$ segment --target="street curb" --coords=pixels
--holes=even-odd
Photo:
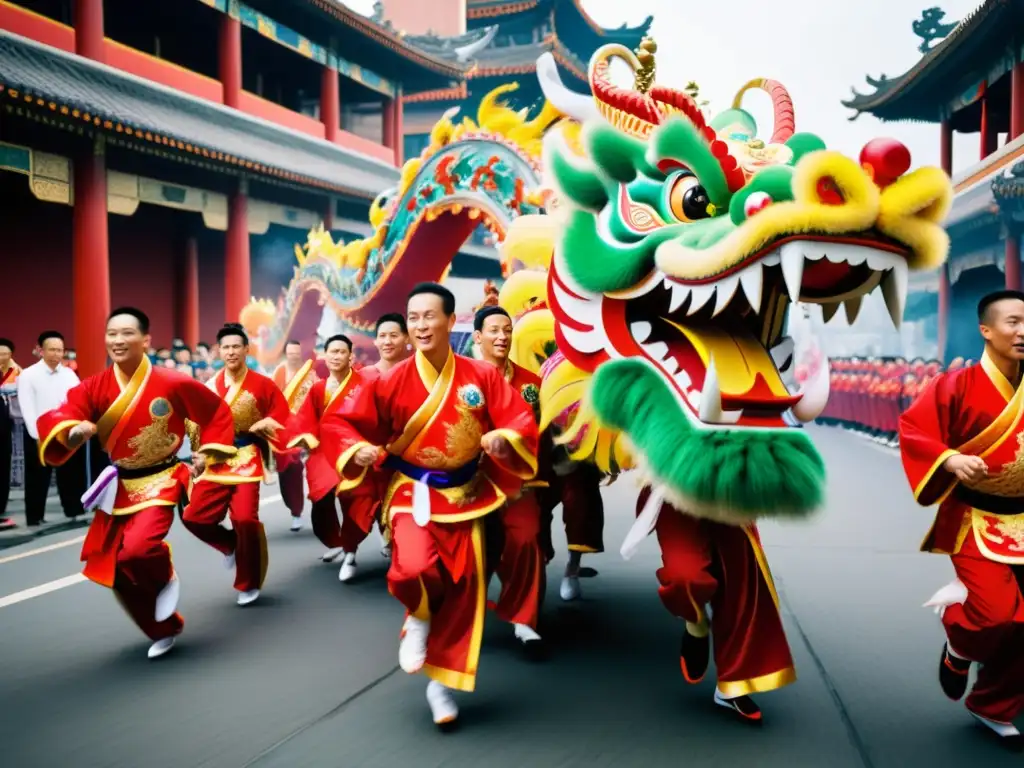
[[[69,520],[65,522],[55,523],[39,530],[25,530],[23,526],[9,532],[0,532],[0,550],[22,545],[47,536],[53,534],[74,530],[80,528],[87,528],[91,522],[91,518],[82,520]]]

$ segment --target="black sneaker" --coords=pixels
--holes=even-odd
[[[716,688],[714,698],[714,702],[718,705],[734,712],[745,721],[759,724],[762,720],[762,712],[750,696],[744,695],[738,697],[725,699]]]
[[[708,634],[703,637],[696,637],[684,629],[680,646],[680,665],[683,676],[687,683],[696,684],[702,681],[708,668],[710,647],[710,635]]]
[[[961,659],[950,654],[946,645],[944,645],[939,667],[939,680],[941,688],[947,697],[953,701],[959,701],[965,694],[968,682],[968,675],[971,664],[970,660]]]

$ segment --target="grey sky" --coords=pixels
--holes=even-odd
[[[677,0],[584,0],[584,5],[596,21],[606,27],[637,24],[649,15],[655,16],[651,32],[658,43],[658,81],[681,88],[691,78],[700,84],[702,97],[710,100],[713,112],[727,108],[739,87],[753,77],[770,77],[783,83],[793,96],[798,130],[818,133],[829,146],[855,157],[869,139],[886,135],[903,141],[911,150],[915,165],[938,164],[939,130],[937,125],[880,122],[867,115],[848,122],[850,111],[839,102],[849,96],[852,85],[862,92],[872,91],[864,80],[865,74],[896,76],[911,67],[921,56],[911,25],[925,7],[938,3],[947,13],[946,21],[958,21],[979,5],[981,0],[763,0],[730,0],[726,2]],[[954,145],[954,172],[974,164],[978,158],[978,134],[956,135]],[[744,103],[758,120],[763,137],[769,128],[770,108],[767,95],[749,92]],[[374,0],[345,0],[351,8],[370,14]]]

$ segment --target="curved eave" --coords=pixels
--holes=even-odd
[[[888,86],[871,94],[861,94],[854,91],[854,97],[841,104],[862,113],[871,113],[882,119],[887,119],[877,111],[887,107],[897,110],[906,106],[902,102],[903,98],[912,99],[918,87],[929,87],[929,77],[950,60],[971,39],[983,39],[990,28],[1013,23],[1015,19],[1003,19],[1001,11],[1016,12],[1019,16],[1024,10],[1024,0],[987,0],[983,4],[961,21],[956,28],[918,61],[913,67],[903,74],[887,81]]]
[[[617,29],[604,28],[595,21],[584,8],[581,0],[571,0],[578,13],[596,35],[607,39],[603,42],[618,42],[627,45],[631,44],[636,45],[647,35],[653,22],[653,16],[648,16],[642,24],[636,27],[621,27]]]
[[[352,10],[337,0],[304,0],[308,3],[406,59],[436,74],[455,80],[461,79],[465,73],[463,67],[439,57],[430,54],[409,43],[399,34]]]
[[[502,48],[491,48],[486,50],[491,51],[509,52],[514,55],[518,53],[523,58],[507,62],[486,60],[478,60],[466,74],[466,79],[478,79],[488,77],[498,77],[506,75],[531,73],[536,71],[536,61],[543,52],[550,52],[558,63],[566,72],[583,82],[587,82],[586,65],[562,43],[556,35],[552,34],[545,38],[540,44],[527,46]]]
[[[480,4],[468,3],[467,12],[467,19],[471,20],[487,18],[492,18],[524,12],[536,8],[539,4],[538,0],[516,0],[511,2],[487,4]]]

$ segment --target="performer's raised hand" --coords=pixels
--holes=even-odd
[[[67,441],[67,447],[73,449],[78,447],[97,433],[97,428],[94,423],[86,421],[82,421],[71,429],[68,434]]]
[[[198,452],[192,454],[191,471],[193,476],[198,477],[205,470],[207,461],[205,456]]]
[[[377,461],[380,455],[380,448],[376,446],[364,446],[355,453],[353,460],[357,466],[364,467],[369,467],[374,465]]]
[[[957,454],[948,458],[943,465],[944,469],[955,476],[962,482],[973,482],[981,479],[988,474],[988,466],[982,457]]]
[[[274,418],[268,417],[257,422],[250,427],[249,432],[267,439],[273,439],[278,431],[284,428]]]
[[[491,433],[483,436],[481,440],[481,447],[487,454],[498,460],[502,460],[508,457],[511,451],[511,447],[508,440],[500,434]]]

